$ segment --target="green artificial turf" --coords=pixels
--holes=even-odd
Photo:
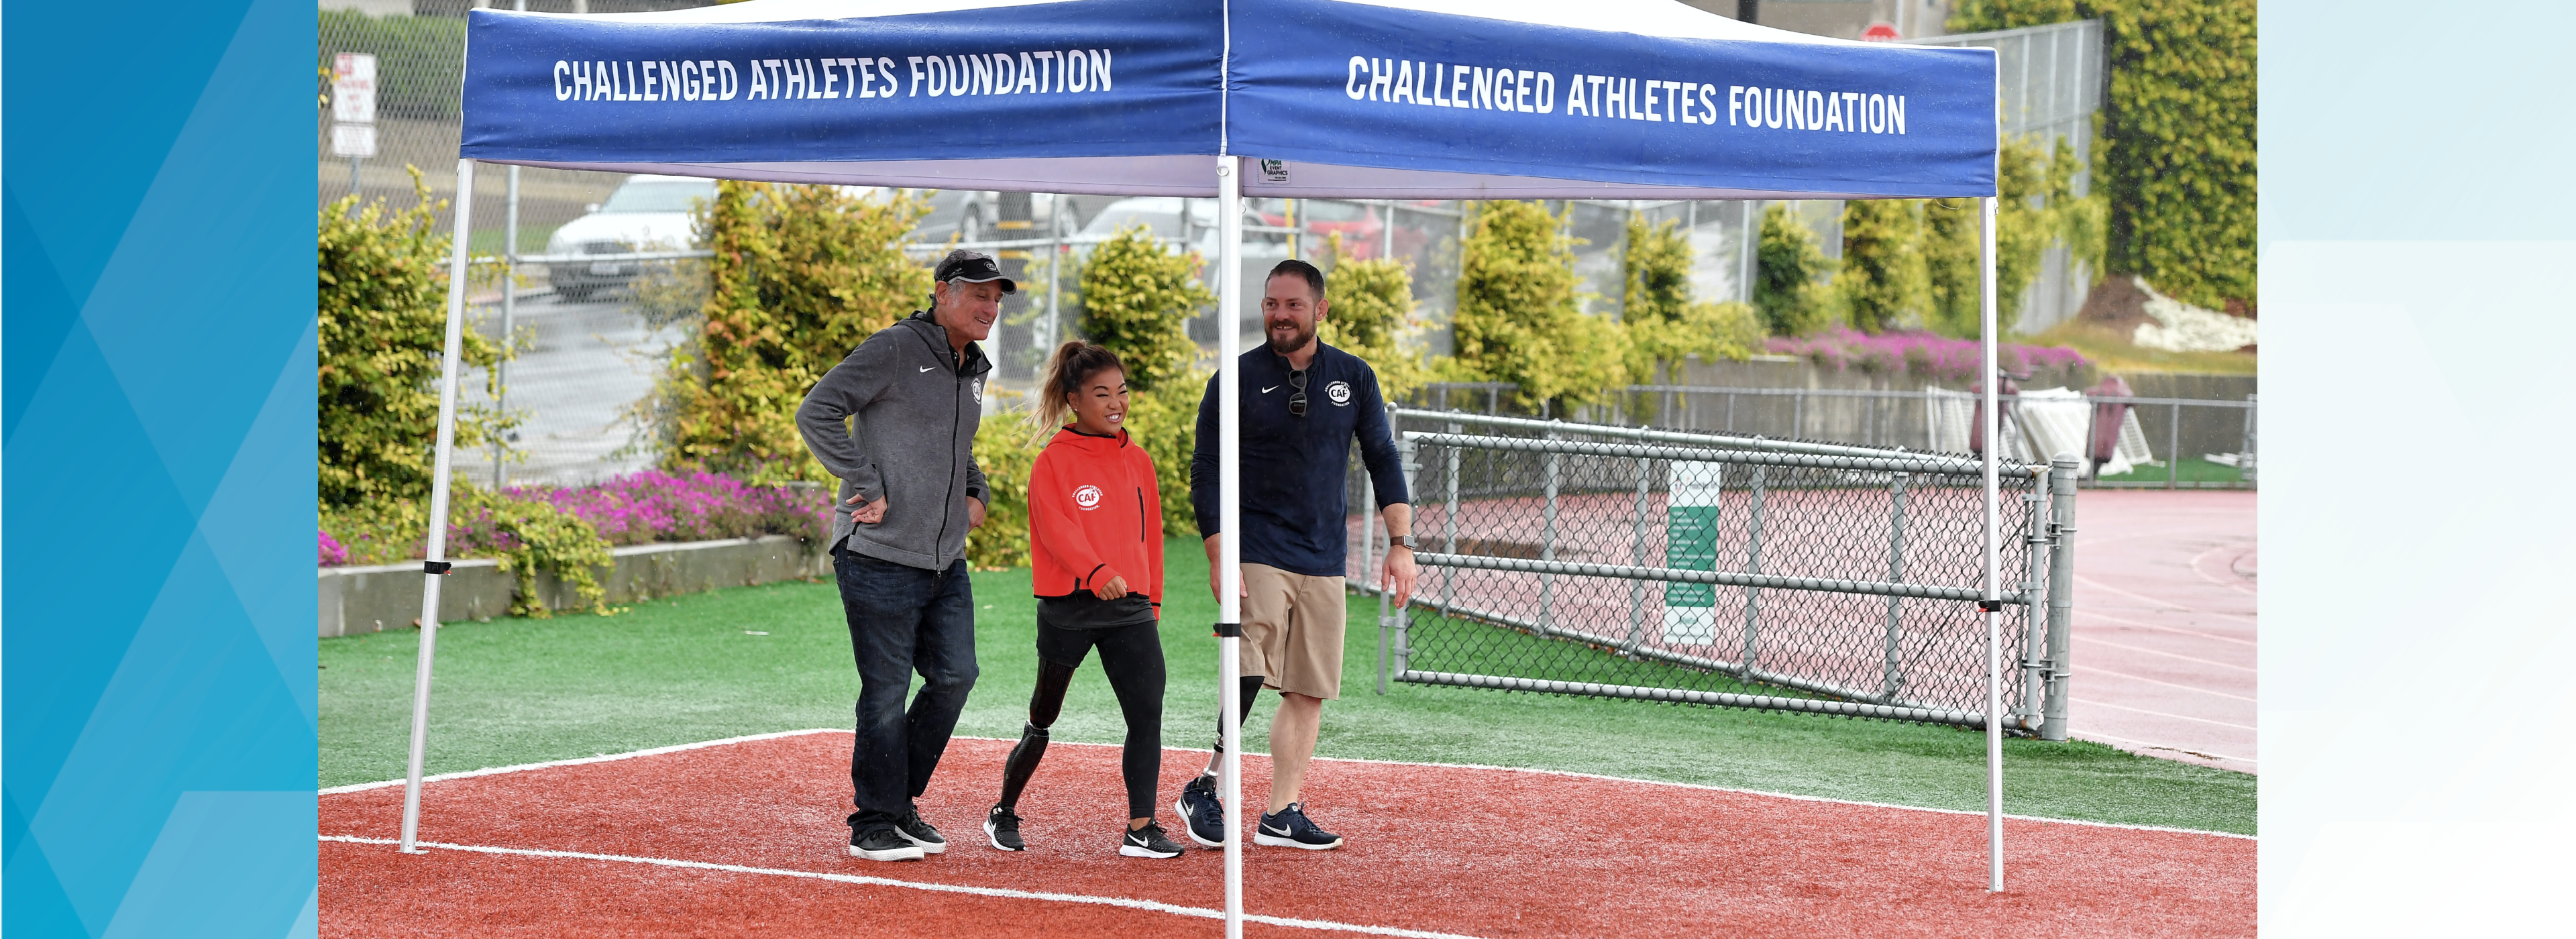
[[[2213,483],[2243,483],[2243,473],[2239,467],[2213,462],[2200,457],[2185,457],[2174,470],[2162,465],[2139,466],[2126,473],[2100,477],[2104,482],[2151,483],[2165,483],[2169,477],[2184,484],[2204,482]]]
[[[454,623],[440,629],[428,768],[433,773],[592,755],[779,730],[850,726],[857,685],[836,590],[828,583],[787,582],[651,601],[616,616]],[[1984,807],[1984,736],[1949,727],[1400,684],[1377,696],[1375,600],[1353,596],[1342,699],[1327,705],[1317,753],[1323,756],[1529,767],[1971,811]],[[2005,741],[2006,810],[2016,814],[2254,833],[2256,777],[2127,754],[2096,744]],[[394,778],[403,773],[418,633],[407,631],[320,640],[320,783],[325,786]],[[1204,557],[1194,540],[1172,541],[1163,640],[1169,668],[1164,741],[1168,746],[1206,748],[1213,734],[1217,665]],[[975,575],[981,676],[958,729],[960,735],[1016,738],[1035,673],[1033,607],[1024,570]],[[1086,663],[1052,732],[1056,740],[1115,743],[1124,736],[1115,702],[1096,664]],[[1262,750],[1273,697],[1267,696],[1246,728],[1249,749]]]

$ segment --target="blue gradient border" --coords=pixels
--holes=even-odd
[[[314,384],[311,174],[313,9],[287,0],[204,0],[140,5],[8,3],[0,36],[0,443],[0,789],[0,930],[11,936],[315,936],[315,895]]]

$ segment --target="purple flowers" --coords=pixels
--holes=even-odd
[[[544,501],[592,523],[611,545],[750,537],[768,534],[794,535],[818,541],[828,537],[829,492],[825,489],[753,486],[720,474],[643,471],[586,487],[510,489],[510,497]]]
[[[1924,378],[1975,381],[1980,355],[1978,341],[1948,338],[1924,331],[1892,331],[1875,336],[1840,326],[1810,337],[1775,337],[1769,340],[1766,352],[1802,357],[1837,370],[1857,368],[1867,372],[1916,375]],[[2072,348],[2000,344],[1998,350],[1999,365],[2009,372],[2027,373],[2037,369],[2054,369],[2085,365],[2089,361]]]
[[[327,531],[318,531],[319,566],[340,566],[348,563],[348,550]]]

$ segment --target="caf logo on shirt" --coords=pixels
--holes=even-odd
[[[1077,488],[1073,494],[1073,500],[1078,507],[1085,510],[1095,509],[1100,503],[1103,494],[1097,486],[1084,485]]]
[[[1332,403],[1338,406],[1347,406],[1352,393],[1349,384],[1343,381],[1334,381],[1327,385],[1325,390],[1326,396]]]

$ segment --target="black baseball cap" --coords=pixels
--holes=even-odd
[[[1004,294],[1016,294],[1016,283],[1002,273],[995,259],[983,253],[964,249],[950,251],[935,268],[934,281],[939,282],[952,282],[979,283],[998,281]]]

